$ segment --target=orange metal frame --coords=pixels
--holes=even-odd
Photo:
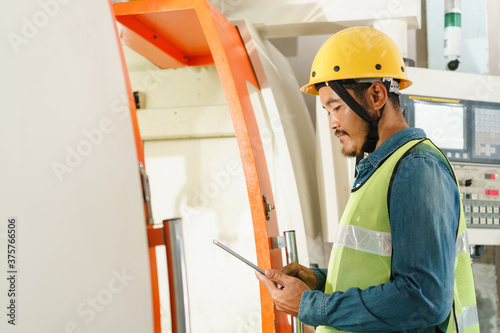
[[[155,333],[161,333],[161,309],[159,291],[159,284],[157,266],[156,246],[165,245],[165,240],[163,232],[164,229],[162,225],[161,228],[156,228],[151,225],[147,225],[148,246],[149,248],[150,265],[152,284],[153,306],[154,327]],[[175,323],[172,321],[173,329]]]
[[[211,4],[205,0],[143,0],[139,1],[112,4],[116,19],[121,24],[120,37],[124,44],[141,54],[161,68],[172,68],[197,65],[207,65],[212,64],[216,66],[229,108],[242,161],[254,230],[258,265],[265,269],[282,267],[281,249],[272,249],[270,238],[279,235],[276,215],[273,210],[267,222],[263,194],[273,204],[273,195],[260,135],[246,84],[249,82],[258,88],[258,84],[246,51],[236,28]],[[261,286],[260,291],[262,318],[262,331],[267,333],[274,332],[291,332],[291,327],[285,314],[276,310],[267,291]],[[155,320],[155,331],[160,333],[159,308],[159,300],[157,286],[156,259],[154,248],[150,248],[153,285]],[[138,145],[139,154],[143,159],[142,146]],[[153,237],[153,229],[147,230]]]
[[[167,231],[168,227],[167,222],[164,221],[162,225],[158,225],[154,226],[148,225],[147,227],[148,243],[150,254],[154,257],[155,261],[150,270],[155,270],[154,279],[153,283],[156,290],[155,299],[154,301],[158,307],[158,312],[155,312],[155,332],[157,333],[161,332],[160,307],[159,300],[158,285],[158,281],[156,259],[156,247],[164,245],[167,252],[166,258],[169,258],[168,252],[171,247],[169,243],[169,239]],[[177,316],[171,316],[172,332],[179,332],[178,326],[181,324],[176,321]],[[170,302],[170,310],[175,309],[175,303],[173,303],[171,297]],[[169,274],[169,289],[173,283],[172,275]],[[167,265],[169,272],[171,269],[171,262],[167,261]]]

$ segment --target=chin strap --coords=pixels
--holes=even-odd
[[[362,150],[366,153],[372,153],[375,149],[377,143],[379,139],[378,132],[378,125],[383,113],[385,107],[385,103],[382,107],[380,113],[380,117],[376,120],[371,118],[367,111],[352,97],[340,82],[336,81],[330,81],[316,84],[316,88],[319,92],[319,88],[326,86],[329,86],[356,114],[364,120],[369,123],[369,130]],[[384,85],[386,88],[387,92],[391,92],[391,80],[383,81]]]

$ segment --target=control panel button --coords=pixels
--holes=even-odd
[[[492,214],[493,212],[493,207],[491,206],[487,206],[487,212],[488,214]]]
[[[475,205],[473,205],[472,208],[473,213],[479,213],[479,206]]]
[[[485,217],[481,217],[480,220],[480,224],[486,224],[486,218]]]
[[[489,225],[493,224],[493,218],[492,217],[488,217],[487,220],[487,224],[491,224]]]

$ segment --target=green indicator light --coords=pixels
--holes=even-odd
[[[451,13],[445,13],[445,28],[448,27],[461,27],[461,13],[453,12],[449,12]]]

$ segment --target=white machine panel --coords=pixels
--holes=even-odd
[[[9,3],[8,8],[0,12],[0,60],[1,132],[0,149],[2,160],[0,180],[0,332],[106,333],[113,332],[153,332],[153,321],[150,276],[146,231],[138,164],[121,54],[109,1],[27,0]]]

